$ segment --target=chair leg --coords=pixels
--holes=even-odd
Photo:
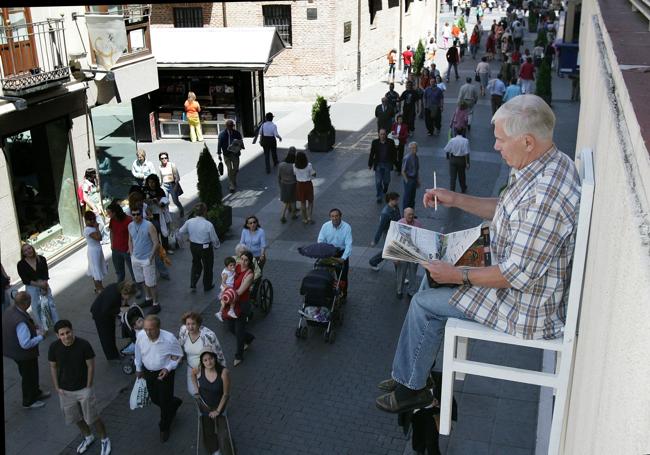
[[[568,401],[568,388],[571,376],[571,372],[572,362],[570,353],[566,353],[563,358],[558,350],[556,360],[556,373],[559,377],[558,382],[558,387],[554,389],[555,397],[554,402],[548,454],[551,455],[558,455],[560,451]]]
[[[447,329],[444,337],[444,353],[441,392],[441,399],[440,426],[439,433],[443,435],[450,435],[452,402],[453,401],[454,375],[453,367],[454,359],[454,351],[456,338],[450,329]]]
[[[561,351],[556,351],[554,371],[557,374],[561,366],[562,355]],[[557,393],[557,389],[553,389],[553,393],[555,397]]]
[[[456,358],[460,360],[467,360],[468,342],[468,338],[464,337],[456,337]],[[465,377],[465,373],[456,373],[456,379],[464,381]]]

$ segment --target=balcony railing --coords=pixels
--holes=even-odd
[[[0,26],[0,58],[1,66],[0,81],[4,95],[22,95],[32,92],[39,91],[54,85],[59,85],[68,80],[70,75],[64,30],[64,23],[62,19],[49,19],[41,22],[12,24],[5,26]]]

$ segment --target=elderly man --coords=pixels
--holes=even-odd
[[[433,394],[426,387],[426,381],[443,338],[445,324],[448,318],[470,319],[496,330],[526,339],[552,339],[562,336],[570,276],[570,267],[575,239],[580,191],[579,176],[571,159],[556,148],[553,142],[554,113],[542,99],[534,95],[522,95],[503,105],[493,117],[495,148],[512,169],[508,185],[499,198],[482,198],[455,193],[442,189],[428,190],[424,197],[424,206],[432,207],[434,197],[445,206],[458,208],[485,219],[492,219],[491,248],[494,265],[482,268],[459,267],[439,261],[422,264],[435,282],[460,285],[456,290],[444,287],[419,291],[413,298],[401,332],[393,363],[392,379],[381,382],[380,389],[391,392],[378,398],[376,404],[383,411],[400,412],[432,404]]]
[[[389,132],[391,128],[394,115],[395,114],[394,109],[386,96],[381,98],[381,104],[377,105],[375,111],[375,116],[377,120],[377,126],[378,132],[381,128]]]
[[[407,294],[410,299],[416,293],[418,285],[416,279],[417,270],[418,264],[404,261],[396,261],[396,272],[397,298],[402,300],[404,287],[407,285]],[[398,222],[407,225],[422,228],[422,224],[416,219],[414,208],[408,207],[404,209],[403,216]]]
[[[223,154],[224,160],[227,168],[230,192],[233,193],[236,191],[237,181],[237,176],[239,168],[239,159],[241,152],[245,147],[241,133],[234,129],[235,123],[231,118],[226,121],[226,128],[218,135],[218,146],[217,150],[219,155]]]
[[[42,407],[46,404],[40,400],[51,397],[51,393],[42,391],[39,387],[39,377],[38,360],[39,352],[38,345],[44,338],[44,332],[34,322],[27,312],[31,304],[31,297],[27,292],[21,291],[15,294],[14,304],[5,311],[2,316],[3,355],[15,361],[22,379],[22,408],[33,409]]]
[[[191,291],[195,293],[197,282],[203,271],[203,281],[204,291],[207,292],[214,288],[213,279],[214,249],[220,248],[220,243],[213,224],[205,218],[207,211],[207,205],[201,202],[193,208],[194,217],[187,220],[179,230],[179,234],[188,236],[190,241],[190,250],[192,257],[192,261],[190,285]]]
[[[149,315],[145,318],[143,330],[137,335],[135,350],[135,358],[136,374],[138,378],[145,378],[149,394],[153,403],[160,407],[160,418],[159,425],[161,442],[166,442],[169,438],[170,427],[178,409],[182,403],[181,399],[174,396],[174,379],[175,371],[183,354],[182,348],[174,335],[167,331],[160,329],[160,319],[154,315]]]
[[[388,140],[386,130],[382,128],[379,131],[377,139],[373,140],[368,160],[368,169],[375,172],[376,197],[377,203],[382,203],[384,196],[387,193],[391,178],[390,173],[395,161],[396,153],[396,148],[393,140]]]
[[[438,87],[434,78],[430,80],[429,86],[424,91],[423,96],[423,100],[425,116],[425,125],[429,136],[440,133],[441,125],[442,112],[444,108],[444,92]]]
[[[339,261],[343,263],[343,268],[341,278],[343,291],[347,296],[347,287],[349,264],[349,257],[351,253],[352,245],[353,241],[352,236],[352,230],[350,225],[342,220],[342,214],[341,210],[337,208],[332,208],[329,213],[330,221],[324,223],[320,230],[317,241],[320,243],[328,243],[337,247],[342,251]]]

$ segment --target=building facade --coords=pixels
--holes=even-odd
[[[345,94],[378,81],[387,74],[387,52],[392,48],[401,51],[409,44],[415,49],[419,39],[426,39],[430,34],[434,36],[439,3],[434,0],[293,0],[293,1],[253,2],[177,3],[153,5],[151,27],[250,27],[275,26],[286,47],[284,51],[275,57],[264,75],[265,95],[269,100],[313,100],[318,93],[333,101]],[[237,43],[214,43],[215,46],[236,47]]]
[[[148,44],[148,7],[114,5],[109,7],[52,7],[36,8],[22,7],[2,8],[0,51],[2,97],[0,101],[0,203],[3,215],[0,221],[0,249],[2,262],[9,271],[20,258],[20,245],[27,242],[51,261],[64,257],[84,243],[82,235],[82,213],[77,191],[86,169],[97,167],[92,111],[102,105],[125,104],[157,88],[156,66]],[[84,15],[92,12],[122,15],[128,39],[128,48],[109,73],[96,71]]]

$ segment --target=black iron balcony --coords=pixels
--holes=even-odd
[[[3,93],[7,95],[23,95],[42,90],[69,81],[70,75],[64,30],[64,23],[62,19],[50,19],[40,22],[12,24],[5,26],[0,26],[0,62],[1,66],[0,81]]]

